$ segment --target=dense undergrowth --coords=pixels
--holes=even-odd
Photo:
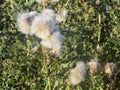
[[[106,75],[103,70],[97,73],[92,77],[87,73],[85,80],[76,86],[70,84],[68,80],[69,70],[75,66],[75,62],[80,60],[81,61],[88,62],[93,57],[98,57],[100,62],[104,68],[105,63],[110,62],[115,62],[118,68],[117,74],[117,78],[114,83],[113,90],[120,90],[120,80],[118,77],[120,77],[120,69],[119,71],[120,63],[120,0],[61,0],[56,3],[49,3],[45,8],[50,8],[57,12],[64,9],[68,10],[68,14],[67,19],[63,22],[59,24],[61,32],[66,36],[63,47],[64,47],[63,51],[62,56],[58,57],[50,55],[45,47],[41,47],[40,51],[36,53],[32,53],[31,50],[32,47],[39,44],[40,40],[33,36],[27,36],[19,32],[16,22],[16,17],[18,12],[23,11],[31,11],[35,10],[41,12],[44,7],[33,0],[0,0],[0,90],[15,90],[13,89],[22,90],[79,90],[111,90],[107,86],[107,82]],[[99,45],[103,50],[102,52],[97,52],[95,48]]]

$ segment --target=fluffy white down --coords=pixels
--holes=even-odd
[[[80,83],[82,80],[83,82],[86,72],[86,68],[84,62],[79,61],[79,62],[76,63],[76,67],[73,69],[71,69],[69,77],[70,82],[74,85],[76,85]]]
[[[30,32],[30,28],[29,15],[28,13],[19,13],[17,18],[17,22],[20,32],[24,34],[29,34]]]
[[[111,62],[112,63],[107,63],[105,66],[105,73],[110,74],[114,73],[116,69],[117,69],[116,64]]]
[[[20,32],[24,34],[30,34],[30,30],[31,26],[30,28],[33,18],[37,15],[37,12],[35,11],[34,11],[27,13],[28,12],[23,12],[18,14],[17,18],[17,22]]]
[[[93,75],[93,74],[101,69],[101,66],[99,62],[95,61],[91,61],[87,63],[88,65],[89,70],[91,75]]]
[[[40,13],[42,14],[40,14],[34,18],[33,22],[32,23],[31,30],[31,34],[33,34],[37,36],[39,38],[43,39],[47,37],[54,31],[56,26],[55,27],[56,23],[54,15],[55,14],[53,10],[49,9],[45,9]]]
[[[50,24],[52,30],[54,30],[56,25],[56,13],[51,9],[43,9],[43,12],[42,10],[41,15],[45,20],[47,22]]]
[[[35,16],[39,15],[37,14],[39,13],[35,11],[31,11],[30,13],[29,11],[30,18],[33,20]]]
[[[83,73],[84,76],[86,73],[86,67],[84,62],[80,61],[79,60],[76,64],[76,67],[80,68],[82,73]]]
[[[51,19],[55,18],[56,16],[55,12],[51,9],[43,9],[41,13],[42,15],[50,18]]]
[[[95,71],[97,71],[98,67],[99,67],[99,63],[95,61],[90,61],[92,62],[88,62],[88,67],[91,69]]]
[[[62,51],[62,47],[63,41],[65,37],[58,31],[58,30],[54,32],[49,36],[41,41],[41,44],[46,47],[52,50],[52,53],[55,54],[60,55]]]

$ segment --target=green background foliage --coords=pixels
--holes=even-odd
[[[45,8],[50,8],[56,11],[56,12],[64,9],[68,10],[68,14],[67,19],[63,22],[59,24],[61,32],[66,36],[63,47],[63,51],[62,56],[58,57],[50,55],[46,48],[42,47],[38,53],[32,53],[31,48],[35,45],[37,45],[41,42],[34,36],[27,36],[20,33],[16,23],[16,17],[18,12],[25,11],[31,11],[35,10],[40,13],[44,7],[35,2],[35,0],[0,0],[0,90],[57,90],[107,90],[106,85],[105,75],[103,70],[95,75],[94,77],[90,77],[89,73],[87,73],[85,80],[76,86],[71,85],[68,80],[69,70],[75,66],[76,61],[82,61],[86,62],[90,61],[91,57],[95,56],[99,58],[100,63],[104,66],[105,63],[110,62],[114,62],[120,68],[120,0],[61,0],[56,3],[49,3]],[[118,72],[117,81],[116,79],[114,90],[120,89],[120,79],[118,78],[120,74],[120,70],[118,69],[117,74]],[[96,53],[96,47],[98,44],[103,48],[103,53]]]

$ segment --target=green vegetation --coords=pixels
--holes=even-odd
[[[60,23],[60,27],[61,31],[66,37],[63,47],[64,49],[61,57],[51,56],[46,48],[42,47],[38,53],[32,53],[31,50],[32,47],[39,44],[39,40],[34,36],[27,36],[19,32],[16,22],[16,17],[18,12],[22,11],[30,11],[35,10],[41,12],[44,7],[35,2],[35,0],[0,0],[0,90],[110,90],[106,83],[107,83],[106,75],[103,70],[97,73],[92,77],[87,73],[85,80],[78,85],[75,86],[70,84],[68,80],[69,70],[75,66],[76,61],[80,60],[86,62],[90,61],[91,57],[94,56],[98,57],[100,62],[104,68],[105,63],[110,62],[115,62],[118,68],[117,73],[118,74],[113,87],[115,88],[112,90],[120,90],[120,68],[119,70],[120,64],[120,0],[61,0],[56,3],[49,3],[46,7],[55,10],[56,12],[64,9],[68,9],[68,16],[66,20],[62,23]],[[103,52],[97,52],[96,49],[97,45],[103,48]]]

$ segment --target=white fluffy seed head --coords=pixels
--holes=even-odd
[[[117,68],[116,65],[117,64],[111,63],[107,63],[105,66],[105,73],[107,74],[111,74],[115,73]]]
[[[84,77],[86,73],[86,67],[84,62],[80,61],[79,60],[76,64],[76,67],[80,68],[82,73],[83,73]]]
[[[44,19],[53,20],[57,19],[56,18],[56,15],[54,11],[51,9],[43,9],[43,12],[42,10],[41,15],[45,16],[44,17]]]
[[[33,19],[34,19],[34,17],[38,15],[38,12],[34,11],[30,11],[32,12],[29,12],[30,17]]]
[[[89,71],[90,69],[90,74],[92,75],[96,72],[101,69],[101,66],[99,62],[95,61],[91,61],[87,63],[88,65]]]
[[[79,62],[76,63],[76,67],[73,69],[71,69],[69,77],[70,82],[74,85],[76,85],[80,83],[82,80],[83,82],[86,72],[86,67],[84,63],[84,62],[79,61]]]
[[[56,26],[56,16],[55,12],[51,9],[44,9],[41,13],[41,17],[44,18],[45,21],[49,23],[51,30],[55,30]]]
[[[30,20],[29,16],[30,18],[29,13],[24,12],[26,13],[22,12],[24,13],[19,13],[17,17],[17,22],[20,32],[24,34],[29,34],[30,32],[30,22],[31,24]]]
[[[33,34],[38,37],[38,38],[43,39],[49,36],[54,30],[54,26],[55,27],[54,25],[53,27],[51,22],[47,22],[44,18],[45,17],[37,16],[36,16],[32,23],[31,30],[31,34]]]
[[[58,56],[60,56],[62,54],[63,48],[62,50],[63,41],[65,38],[66,37],[59,32],[60,31],[55,31],[53,34],[52,38],[55,40],[52,40],[53,44],[52,53]]]
[[[23,12],[18,14],[17,18],[17,22],[20,32],[24,34],[30,34],[30,27],[33,19],[37,14],[37,12],[36,11],[32,11],[32,12],[27,13],[29,12]]]
[[[64,38],[65,38],[64,35],[63,35],[57,30],[55,31],[49,36],[41,41],[41,44],[46,47],[50,49],[51,49],[52,53],[59,56],[60,54],[61,56],[62,50],[62,46]]]
[[[31,34],[33,34],[37,36],[37,37],[43,39],[41,38],[45,38],[50,35],[50,29],[49,22],[48,24],[45,20],[44,22],[44,18],[43,18],[39,15],[40,16],[36,16],[33,21],[32,23],[31,30]]]
[[[31,30],[31,34],[34,34],[35,35],[39,38],[43,39],[47,37],[54,31],[56,27],[55,14],[53,10],[49,9],[45,9],[40,13],[42,14],[40,14],[34,18],[34,19],[32,23]]]

